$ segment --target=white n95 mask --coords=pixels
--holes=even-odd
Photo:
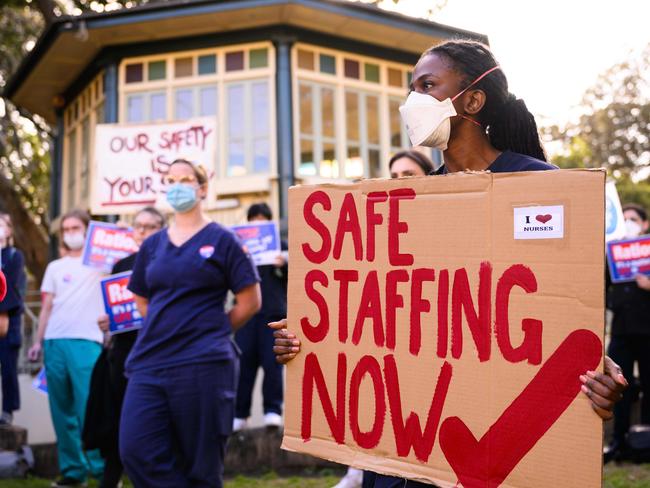
[[[415,146],[424,146],[436,148],[443,151],[447,149],[450,133],[450,117],[457,115],[451,99],[448,98],[441,102],[432,96],[412,91],[408,96],[404,105],[400,106],[399,110],[406,127],[411,143]]]
[[[436,148],[443,151],[447,149],[450,136],[450,117],[458,115],[452,102],[483,78],[500,67],[496,65],[479,76],[466,87],[452,98],[448,98],[442,101],[438,100],[433,96],[412,91],[408,96],[404,105],[399,107],[400,113],[405,123],[411,143],[415,146],[424,146]],[[460,116],[481,127],[481,124],[469,117],[462,115]]]

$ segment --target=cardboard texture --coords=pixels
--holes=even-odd
[[[524,173],[470,173],[397,180],[369,180],[350,185],[297,186],[290,189],[289,244],[291,259],[288,300],[290,329],[302,340],[302,350],[287,367],[286,418],[283,447],[360,468],[437,484],[441,487],[601,487],[602,470],[602,422],[580,390],[579,374],[602,368],[604,323],[604,171],[561,170]]]

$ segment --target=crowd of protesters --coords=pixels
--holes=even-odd
[[[99,480],[102,488],[120,487],[123,470],[136,487],[178,488],[194,486],[221,487],[228,435],[249,425],[253,389],[259,368],[265,373],[262,386],[264,423],[267,427],[281,427],[283,399],[283,365],[300,353],[300,342],[285,320],[289,257],[280,251],[274,263],[256,266],[236,235],[204,214],[200,205],[208,193],[208,175],[200,165],[181,159],[172,162],[164,179],[167,202],[173,211],[169,225],[161,212],[149,206],[136,213],[131,224],[138,251],[115,264],[112,273],[131,271],[129,289],[145,322],[140,330],[111,336],[99,285],[105,274],[81,262],[90,217],[85,211],[71,210],[60,218],[59,238],[64,256],[49,263],[41,285],[42,302],[35,339],[27,355],[33,362],[43,358],[47,379],[50,411],[57,439],[60,476],[51,487],[83,486],[90,476]],[[505,75],[488,49],[478,42],[450,41],[425,52],[414,69],[412,91],[401,110],[412,139],[413,144],[444,150],[445,164],[437,169],[421,151],[395,153],[389,163],[391,178],[474,170],[501,172],[557,169],[546,161],[534,120],[522,100],[509,93]],[[21,342],[20,324],[25,286],[24,257],[13,245],[11,218],[0,213],[0,240],[4,299],[0,304],[0,354],[3,402],[0,423],[10,423],[20,405],[16,365]],[[615,313],[609,353],[631,379],[635,361],[639,366],[642,392],[648,391],[650,279],[641,276],[634,284],[609,286],[608,305]],[[581,380],[597,414],[606,419],[627,384],[616,364],[607,358],[604,372]],[[419,483],[350,469],[338,488],[413,486]],[[628,429],[632,388],[615,408],[615,438],[610,451],[620,452]],[[643,208],[628,206],[624,214],[639,235],[648,231],[648,218]],[[273,221],[271,209],[262,202],[248,208],[247,221]],[[643,419],[648,424],[648,399],[644,394]],[[234,306],[227,308],[228,293],[234,295]],[[439,110],[442,103],[454,110]]]

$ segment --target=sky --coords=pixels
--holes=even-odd
[[[507,76],[511,92],[525,101],[540,125],[566,122],[578,112],[578,106],[585,90],[595,83],[599,74],[618,62],[623,61],[630,50],[640,50],[650,42],[650,0],[447,0],[447,5],[432,17],[434,21],[487,35],[493,52]],[[436,4],[428,0],[400,0],[399,7],[406,13],[417,15],[425,5]],[[393,4],[392,0],[386,0],[384,4]]]

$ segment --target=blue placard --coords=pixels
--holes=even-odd
[[[614,283],[634,281],[637,274],[650,275],[650,235],[645,235],[636,238],[607,242],[607,257],[611,280]]]
[[[256,222],[244,225],[232,226],[231,228],[238,236],[244,245],[246,249],[251,255],[256,266],[274,264],[277,257],[281,252],[281,247],[278,229],[275,222]]]
[[[114,224],[92,221],[88,228],[86,239],[82,255],[82,264],[99,269],[107,273],[110,273],[114,264],[125,257],[137,251],[138,248],[133,238],[133,229],[120,227]]]
[[[136,330],[142,327],[143,320],[138,310],[134,301],[133,295],[127,288],[132,272],[128,271],[123,273],[119,273],[106,278],[101,281],[101,286],[105,309],[109,319],[109,331],[110,335]]]
[[[36,376],[32,381],[32,386],[38,391],[47,395],[48,394],[47,381],[45,368],[43,366]]]

